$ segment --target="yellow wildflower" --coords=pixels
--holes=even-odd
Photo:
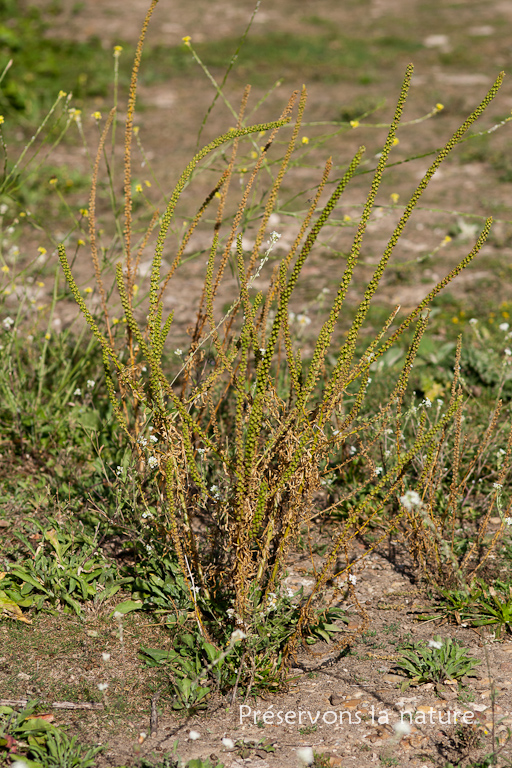
[[[397,203],[399,199],[399,194],[397,193],[391,193],[390,197],[393,204],[397,204]]]
[[[152,186],[150,181],[149,180],[145,180],[144,183],[146,187],[150,188]]]
[[[511,317],[510,316],[509,312],[505,311],[504,311],[501,313],[503,318],[507,319]]]
[[[440,111],[444,109],[444,105],[441,103],[436,103],[435,107],[437,111]]]
[[[3,115],[0,115],[0,125],[4,123],[5,121],[5,119]]]
[[[451,242],[452,239],[451,236],[447,235],[444,238],[443,243],[447,243]]]
[[[453,317],[452,316],[451,321],[454,324],[458,324],[459,322],[459,318],[457,317]]]
[[[44,337],[46,341],[51,339],[51,335],[50,333],[46,333]]]
[[[51,185],[55,185],[59,182],[58,181],[57,177],[53,176],[49,181],[49,184]]]
[[[119,323],[119,319],[114,317],[112,321],[113,325],[117,325]]]
[[[360,124],[359,121],[355,120],[351,120],[350,122],[350,126],[353,128],[357,128],[359,125]]]
[[[132,290],[132,295],[135,297],[137,294],[139,290],[139,286],[136,284],[134,284]]]
[[[40,281],[38,281],[37,284],[38,287],[44,287],[44,282]]]
[[[251,158],[253,159],[257,159],[258,155],[259,154],[255,151],[252,151],[251,154]]]
[[[7,274],[10,270],[8,266],[7,265],[3,265],[1,268],[1,270],[2,272]]]
[[[94,290],[90,287],[86,287],[84,292],[87,294],[91,294],[93,291]]]
[[[302,144],[306,145],[309,144],[309,137],[305,136],[303,136],[301,140]]]
[[[101,120],[102,117],[101,112],[97,111],[95,111],[91,116],[96,120]]]
[[[396,136],[393,140],[393,146],[395,146],[399,144],[399,140]]]
[[[139,183],[138,183],[135,188],[135,191],[138,193],[142,193],[142,185]]]
[[[37,249],[40,255],[45,255],[47,252],[46,248],[39,246]]]
[[[66,91],[60,90],[58,94],[58,98],[61,99],[66,97],[67,95]]]
[[[83,239],[78,239],[77,244],[79,246],[85,246],[86,243],[85,242]]]
[[[85,218],[87,218],[89,215],[89,213],[88,209],[84,208],[81,208],[80,210],[80,214]]]
[[[189,46],[191,41],[191,37],[189,36],[184,36],[182,39],[182,41],[184,44]]]
[[[347,222],[351,221],[351,217],[347,214],[345,214],[343,218],[343,221]]]
[[[115,45],[113,51],[114,51],[113,54],[115,58],[118,58],[123,49],[123,47],[119,45]]]

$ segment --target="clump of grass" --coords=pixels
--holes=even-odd
[[[268,275],[266,291],[256,289],[256,280],[266,272],[280,233],[269,232],[269,222],[295,150],[306,105],[306,90],[292,94],[278,121],[248,126],[244,122],[249,89],[244,95],[235,127],[202,148],[188,164],[169,197],[163,214],[155,213],[135,253],[132,190],[132,141],[137,82],[144,37],[155,3],[151,3],[135,55],[125,126],[123,261],[117,264],[115,284],[126,322],[126,339],[121,346],[112,331],[111,309],[99,259],[96,217],[96,194],[104,146],[116,116],[112,110],[103,130],[94,167],[89,209],[89,240],[103,320],[93,316],[74,280],[63,243],[58,253],[70,290],[101,349],[111,406],[142,473],[153,472],[159,496],[153,536],[175,555],[206,653],[227,646],[230,632],[240,632],[243,639],[237,681],[251,689],[261,656],[254,643],[261,617],[274,609],[288,552],[303,523],[307,523],[323,480],[346,469],[352,459],[340,459],[345,447],[356,440],[371,469],[373,488],[354,506],[316,573],[313,592],[302,600],[291,633],[285,631],[265,675],[267,680],[283,674],[289,655],[317,621],[317,599],[328,581],[350,573],[349,544],[404,489],[404,477],[417,457],[426,456],[419,487],[433,488],[429,473],[452,418],[460,426],[462,397],[455,383],[446,410],[430,425],[423,414],[407,442],[401,424],[408,378],[428,321],[428,304],[476,256],[491,228],[488,219],[472,250],[391,333],[398,309],[393,312],[360,356],[355,356],[360,332],[391,255],[422,194],[438,167],[496,95],[502,80],[501,74],[479,105],[442,148],[407,203],[362,298],[343,343],[335,334],[384,172],[394,145],[412,74],[412,66],[408,67],[393,119],[375,170],[342,278],[307,362],[290,328],[290,304],[306,262],[362,160],[364,148],[359,149],[325,200],[332,163],[329,159],[294,242]],[[175,316],[165,314],[165,292],[209,206],[217,207],[196,321],[185,349],[175,349],[175,366],[165,359]],[[163,258],[178,203],[201,161],[229,145],[220,174],[185,232],[169,270],[162,276]],[[374,416],[362,416],[370,369],[414,323],[414,334],[390,394]],[[227,215],[238,153],[244,138],[266,136],[250,170],[243,168],[242,192],[232,215]],[[252,247],[246,250],[242,237],[244,222],[260,176],[274,168]],[[378,471],[369,455],[389,423],[396,423],[396,453],[386,472]],[[136,278],[142,251],[151,241],[154,248],[148,298],[136,305]],[[221,312],[217,300],[230,265],[239,288]],[[383,538],[409,510],[403,504],[385,521]],[[270,162],[277,138],[289,132],[281,158]],[[415,525],[426,539],[427,519],[424,515]],[[368,625],[365,610],[358,606],[364,620],[361,631]],[[358,605],[350,579],[351,598]],[[334,510],[347,499],[332,504]]]

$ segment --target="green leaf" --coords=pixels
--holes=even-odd
[[[126,600],[117,605],[115,609],[111,612],[110,617],[111,617],[117,612],[124,614],[141,609],[143,605],[143,601]]]

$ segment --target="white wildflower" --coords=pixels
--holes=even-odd
[[[312,747],[303,747],[298,749],[297,750],[297,755],[304,765],[312,765],[314,761],[314,755]]]
[[[443,643],[439,641],[434,640],[430,640],[429,643],[429,647],[436,649],[438,649],[442,648]]]
[[[298,315],[297,316],[297,320],[299,324],[301,327],[305,327],[311,324],[311,319],[305,314],[300,314]]]
[[[349,574],[348,578],[348,582],[352,584],[353,585],[355,585],[357,581],[357,577],[353,574]]]
[[[174,352],[175,355],[180,356],[184,353],[183,352],[180,348],[177,348]]]
[[[402,506],[410,512],[413,508],[421,506],[421,499],[418,493],[413,490],[409,490],[399,499]]]
[[[86,384],[88,389],[93,389],[95,385],[95,381],[90,379],[86,381]]]
[[[98,686],[97,686],[101,693],[107,690],[108,688],[108,683],[104,682],[105,683],[99,683]]]
[[[232,633],[231,638],[231,643],[235,643],[241,641],[246,638],[247,635],[241,630],[237,629]]]
[[[406,721],[402,720],[394,723],[393,728],[398,735],[401,736],[408,735],[411,731],[411,725]]]
[[[223,746],[227,749],[233,749],[235,745],[233,740],[229,738],[223,738],[222,741]]]
[[[499,329],[504,332],[508,331],[510,326],[509,327],[509,323],[505,322],[499,325]]]
[[[276,593],[272,592],[269,592],[267,598],[267,611],[269,612],[275,609],[275,608],[277,604],[277,597]]]
[[[117,476],[121,476],[123,473],[123,467],[119,465],[118,465],[116,469],[116,474]]]
[[[105,662],[110,661],[111,655],[111,654],[107,652],[103,652],[102,655],[102,660]]]
[[[82,393],[80,388],[76,388],[74,392],[73,393],[74,396],[81,396]]]
[[[148,464],[151,469],[155,468],[158,464],[158,460],[153,456],[150,456],[148,459]]]
[[[157,436],[151,434],[149,438],[151,442],[156,443],[158,442],[158,440]]]
[[[505,519],[504,517],[504,522],[509,526],[511,526],[512,524],[512,517],[506,517]]]
[[[512,355],[512,352],[510,348],[505,348],[504,351],[504,353],[507,357]]]
[[[202,735],[198,732],[194,730],[191,730],[189,733],[189,739],[193,741],[198,740],[201,736]]]
[[[471,318],[470,320],[469,318],[469,324],[472,325],[476,325],[478,322],[479,321],[475,318]]]
[[[149,444],[148,443],[147,439],[142,436],[140,437],[139,437],[138,441],[141,446],[145,447]]]
[[[503,486],[500,483],[494,482],[493,485],[494,488],[498,490],[501,490]]]
[[[382,474],[383,470],[384,469],[380,466],[376,466],[378,467],[375,467],[375,473],[378,475]]]

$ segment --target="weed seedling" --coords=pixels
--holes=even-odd
[[[403,690],[411,684],[421,684],[431,682],[440,684],[447,680],[458,680],[463,677],[471,674],[475,667],[480,664],[479,660],[469,657],[465,649],[450,638],[443,640],[439,636],[435,636],[426,647],[423,643],[413,645],[413,649],[401,651],[401,659],[397,664],[398,668],[406,671],[411,680],[401,685]]]

